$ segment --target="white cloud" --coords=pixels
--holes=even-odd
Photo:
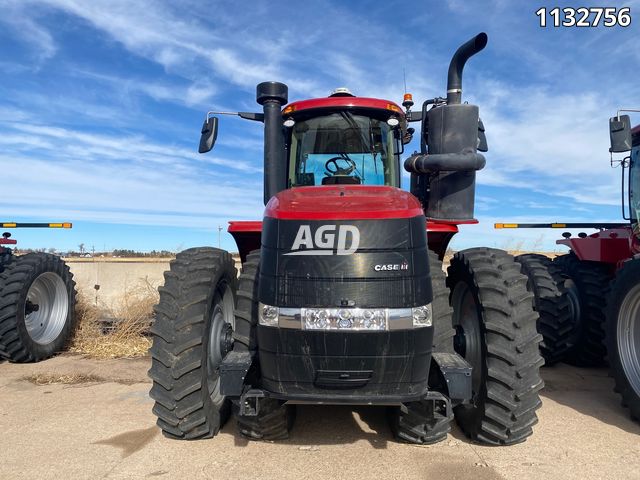
[[[23,41],[29,45],[38,63],[37,67],[44,61],[53,57],[56,53],[58,48],[50,32],[39,24],[35,19],[28,15],[24,15],[23,5],[20,1],[12,0],[1,0],[0,5],[2,12],[0,16],[0,23],[12,29]]]

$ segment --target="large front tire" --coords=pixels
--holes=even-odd
[[[153,343],[151,348],[152,364],[149,375],[154,382],[149,396],[156,401],[152,411],[157,417],[157,423],[167,437],[178,439],[191,439],[208,438],[216,435],[228,417],[230,408],[229,402],[220,392],[219,367],[225,355],[233,346],[231,335],[234,321],[234,299],[236,291],[237,274],[232,257],[228,252],[214,248],[202,247],[189,249],[179,253],[171,263],[169,271],[165,272],[165,285],[159,288],[160,300],[155,308],[156,320],[151,329]]]
[[[618,272],[612,285],[610,300],[608,308],[606,336],[607,344],[607,349],[611,375],[615,381],[616,389],[622,396],[622,403],[630,409],[631,416],[635,421],[640,421],[640,260],[630,260]]]
[[[466,435],[475,440],[494,445],[509,445],[522,442],[532,434],[532,426],[537,423],[536,410],[542,405],[538,392],[544,386],[538,370],[544,362],[538,350],[541,338],[536,329],[537,315],[533,307],[533,295],[527,288],[527,277],[520,273],[520,266],[512,256],[501,250],[485,248],[475,248],[456,253],[449,268],[447,282],[451,291],[451,303],[453,307],[453,322],[456,329],[455,348],[472,366],[473,397],[471,403],[455,407],[456,420]]]
[[[45,253],[31,253],[13,258],[0,274],[0,357],[16,363],[36,362],[46,359],[65,349],[69,343],[76,329],[75,306],[75,283],[68,267],[58,256]]]

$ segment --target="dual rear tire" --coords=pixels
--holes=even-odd
[[[11,257],[8,263],[4,264],[0,273],[0,358],[18,363],[37,362],[49,358],[62,351],[67,347],[76,329],[75,306],[75,284],[68,266],[57,256],[45,253],[30,253],[21,256]]]
[[[521,265],[504,251],[486,248],[476,248],[459,252],[452,258],[446,279],[441,269],[441,263],[433,256],[430,262],[433,288],[434,352],[458,352],[473,368],[472,380],[473,396],[470,402],[457,405],[454,409],[455,419],[465,434],[473,440],[492,445],[510,445],[522,442],[532,434],[532,428],[537,422],[536,410],[542,405],[538,392],[544,385],[538,371],[544,362],[538,351],[542,336],[538,334],[536,326],[538,315],[534,309],[533,294],[527,287],[528,277],[521,273]],[[444,439],[451,428],[444,409],[437,410],[434,402],[412,402],[404,405],[395,410],[391,425],[396,437],[403,441],[421,444],[435,443]]]
[[[448,271],[447,283],[451,292],[451,304],[453,308],[453,324],[456,330],[454,349],[473,366],[472,381],[473,396],[470,403],[458,405],[454,410],[457,422],[465,434],[474,440],[493,445],[510,445],[522,442],[532,434],[532,428],[537,422],[536,410],[542,405],[538,392],[544,386],[538,370],[544,362],[538,350],[542,338],[536,327],[538,316],[534,309],[533,295],[527,287],[528,278],[521,273],[521,266],[505,251],[487,248],[475,248],[455,253]]]
[[[570,364],[581,367],[599,367],[605,365],[607,352],[605,345],[606,306],[610,288],[611,273],[607,265],[598,262],[582,261],[573,252],[555,258],[553,263],[560,268],[564,281],[564,285],[569,299],[573,326],[572,331],[567,339],[568,347],[563,360]]]

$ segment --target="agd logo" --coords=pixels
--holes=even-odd
[[[350,255],[356,252],[359,245],[360,237],[360,233],[357,227],[352,225],[333,225],[330,224],[319,226],[313,235],[310,225],[301,225],[298,230],[290,252],[283,255],[333,255],[335,250],[335,255]]]

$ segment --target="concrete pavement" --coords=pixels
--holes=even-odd
[[[148,392],[150,385],[146,375],[149,359],[90,361],[77,356],[64,355],[32,366],[0,363],[0,478],[119,479],[144,478],[223,479],[336,479],[347,478],[370,479],[422,478],[527,479],[552,478],[575,479],[640,479],[640,426],[630,421],[604,370],[579,369],[563,365],[543,370],[547,388],[542,392],[544,405],[539,412],[540,421],[533,436],[526,443],[510,447],[484,447],[469,441],[456,428],[446,441],[433,446],[415,446],[395,442],[387,426],[384,409],[372,407],[299,406],[297,419],[290,440],[274,443],[248,442],[236,434],[233,422],[229,422],[215,439],[192,442],[172,441],[164,438],[155,426]],[[36,385],[34,379],[56,378],[63,375],[75,375],[80,383]],[[82,384],[83,376],[92,381]]]

